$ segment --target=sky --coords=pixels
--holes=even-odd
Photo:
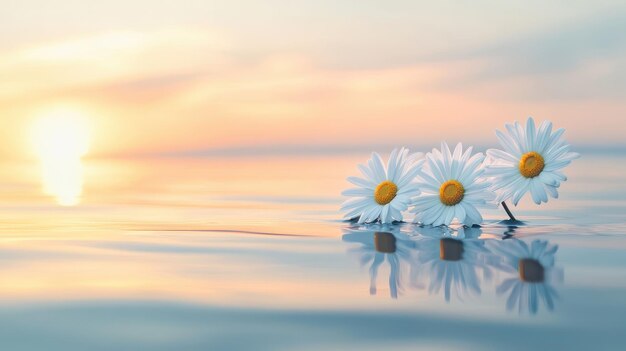
[[[566,139],[580,148],[626,148],[626,3],[622,1],[472,1],[225,1],[77,1],[0,0],[0,133],[2,158],[27,157],[32,151],[32,133],[40,119],[52,114],[64,113],[81,116],[88,126],[90,156],[115,156],[269,152],[305,152],[349,150],[371,150],[397,145],[436,146],[441,140],[488,146],[496,144],[494,130],[509,122],[533,116],[537,121],[548,119],[567,130]]]

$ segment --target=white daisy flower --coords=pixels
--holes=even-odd
[[[548,195],[554,198],[558,198],[557,189],[562,181],[567,179],[560,170],[581,155],[569,151],[570,147],[561,137],[565,130],[560,129],[552,133],[552,123],[548,121],[542,122],[537,131],[533,118],[528,118],[525,130],[518,122],[506,125],[507,132],[496,131],[497,136],[504,150],[492,149],[486,151],[492,162],[487,167],[485,175],[492,178],[493,188],[498,194],[498,202],[502,202],[510,198],[516,206],[523,195],[530,191],[533,201],[537,204],[548,201]]]
[[[446,143],[441,143],[441,151],[435,149],[426,156],[428,163],[426,168],[418,177],[417,185],[423,193],[414,203],[414,207],[411,211],[416,213],[415,221],[423,224],[436,226],[443,225],[449,225],[455,217],[460,223],[470,226],[481,223],[483,219],[476,207],[485,205],[496,197],[489,189],[490,183],[482,179],[484,155],[480,153],[472,155],[472,146],[463,152],[462,143],[458,144],[452,153]]]
[[[537,313],[542,300],[550,311],[554,308],[554,302],[559,296],[553,284],[563,282],[563,271],[555,266],[555,255],[558,249],[558,245],[552,245],[543,240],[535,240],[529,245],[520,239],[511,239],[500,241],[492,241],[488,243],[493,253],[499,255],[502,260],[498,267],[502,270],[513,275],[502,282],[496,289],[497,295],[508,295],[506,306],[508,310],[513,310],[516,306],[520,314],[527,311],[533,314]]]
[[[414,182],[415,177],[419,173],[424,161],[421,153],[409,154],[409,150],[405,148],[392,150],[386,168],[381,158],[377,153],[373,153],[367,164],[357,166],[365,178],[351,177],[346,179],[358,187],[346,190],[341,194],[352,198],[344,202],[341,208],[345,219],[358,219],[358,223],[370,223],[379,221],[383,223],[391,223],[395,221],[403,221],[402,212],[406,210],[416,196],[420,194],[419,188]]]

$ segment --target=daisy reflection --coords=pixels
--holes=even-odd
[[[480,283],[482,279],[490,280],[492,276],[491,270],[487,262],[489,252],[485,247],[485,240],[478,239],[482,232],[480,228],[462,227],[455,229],[443,226],[442,227],[422,226],[416,228],[421,237],[416,240],[417,252],[417,259],[419,270],[416,270],[416,275],[412,276],[412,282],[419,288],[423,288],[421,280],[429,280],[428,289],[430,294],[438,294],[443,288],[445,299],[448,303],[453,293],[460,299],[467,295],[477,295],[481,294]]]
[[[389,288],[391,297],[395,299],[402,290],[406,266],[410,267],[415,247],[415,242],[411,240],[407,234],[401,232],[397,226],[375,224],[355,227],[351,227],[344,229],[344,234],[342,238],[343,242],[356,243],[360,246],[347,250],[351,253],[359,256],[361,265],[369,267],[370,283],[370,295],[376,295],[377,291],[377,277],[379,268],[386,260],[390,266],[389,281]]]
[[[497,295],[508,295],[506,306],[508,310],[518,309],[520,314],[527,311],[536,315],[542,300],[548,310],[554,310],[554,301],[559,297],[553,285],[563,280],[563,273],[561,269],[555,267],[555,255],[558,249],[558,245],[552,245],[543,240],[535,240],[529,245],[524,241],[515,238],[501,241],[492,241],[489,245],[494,253],[499,255],[501,259],[501,269],[511,275],[496,288]]]

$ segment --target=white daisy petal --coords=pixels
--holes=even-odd
[[[387,179],[387,177],[383,164],[382,160],[379,154],[374,152],[371,158],[368,162],[369,165],[373,172],[375,176],[374,180],[378,182],[381,182]]]
[[[470,204],[466,203],[463,203],[462,205],[466,213],[466,219],[465,224],[469,226],[476,224],[480,224],[483,220],[481,215],[477,210],[475,207]]]
[[[388,219],[389,215],[390,205],[384,205],[382,209],[380,218],[382,223],[391,223],[392,221],[389,217]]]
[[[447,143],[443,142],[441,144],[442,149],[441,151],[444,156],[442,162],[443,160],[444,169],[443,167],[443,172],[447,174],[450,174],[450,170],[452,155]]]
[[[393,207],[391,207],[390,210],[391,219],[395,221],[402,221],[402,216],[401,211]]]
[[[445,179],[442,165],[437,162],[439,161],[435,161],[434,154],[428,154],[427,157],[430,174],[434,177],[439,181],[441,182],[445,182]]]
[[[473,154],[473,146],[469,146],[463,154],[461,158],[461,162],[463,163],[467,162],[467,161]]]
[[[370,189],[362,188],[352,188],[350,189],[344,190],[342,193],[343,196],[368,196],[372,195],[372,191]]]
[[[547,121],[543,121],[539,129],[538,135],[539,141],[539,145],[538,143],[537,148],[536,152],[543,153],[545,149],[548,144],[550,135],[552,131],[552,124],[551,122],[546,120]]]
[[[509,161],[504,163],[506,164],[510,163],[509,162],[514,164],[519,163],[519,159],[512,155],[504,151],[496,149],[491,149],[487,150],[487,155],[498,160]]]
[[[563,161],[554,162],[549,164],[545,166],[544,170],[545,172],[549,172],[561,169],[565,167],[571,163],[571,161],[569,160],[561,160]]]
[[[535,136],[536,132],[534,119],[530,116],[527,121],[526,128],[526,143],[529,150],[534,150],[535,148]]]
[[[342,204],[341,209],[342,211],[347,210],[349,210],[358,207],[364,206],[368,203],[371,202],[371,199],[358,197],[354,197],[347,200]]]
[[[520,142],[521,150],[524,154],[525,153],[529,151],[529,145],[527,144],[527,140],[525,130],[521,125],[520,123],[516,121],[514,125],[516,131],[516,135],[517,135]]]
[[[383,206],[375,206],[370,210],[366,217],[366,223],[372,223],[379,219],[382,211]]]
[[[348,177],[347,180],[351,183],[357,186],[359,186],[364,188],[373,190],[376,186],[376,184],[368,180],[363,179],[358,177]]]
[[[405,186],[406,185],[410,182],[414,180],[421,172],[421,169],[424,163],[424,160],[420,160],[411,168],[401,176],[397,183],[399,187]]]
[[[507,152],[513,155],[521,155],[522,153],[520,149],[518,144],[516,144],[514,139],[506,135],[498,130],[496,130],[496,135],[501,144],[505,149]]]
[[[547,192],[552,198],[558,199],[558,194],[557,187],[548,185],[547,184],[545,188]]]
[[[546,196],[545,191],[538,180],[534,179],[530,181],[530,185],[531,193],[533,201],[537,204],[541,204],[543,197]]]
[[[369,180],[370,181],[375,182],[375,178],[376,178],[373,172],[369,167],[365,165],[359,164],[357,167],[365,177],[365,179]]]
[[[443,224],[448,225],[451,223],[454,218],[455,212],[454,206],[447,206],[446,209],[445,216],[445,220]]]
[[[567,179],[567,178],[562,172],[558,171],[556,171],[550,172],[555,176],[561,181],[566,181]]]
[[[355,218],[358,218],[362,212],[366,209],[367,205],[363,205],[361,206],[357,206],[350,210],[348,210],[344,211],[344,219],[351,220]]]
[[[456,210],[455,216],[458,220],[461,223],[465,223],[466,219],[466,212],[463,206],[461,205],[456,205],[455,208],[455,212]]]
[[[538,177],[539,180],[546,185],[555,186],[559,184],[559,180],[554,174],[547,172],[542,172]]]
[[[529,191],[530,187],[530,183],[529,179],[523,179],[522,184],[518,187],[513,196],[513,202],[516,207],[517,205],[523,196],[527,192]]]
[[[397,169],[397,160],[399,151],[398,149],[394,149],[391,153],[387,165],[387,179],[394,180]]]

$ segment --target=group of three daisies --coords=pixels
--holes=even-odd
[[[504,201],[511,199],[515,206],[525,194],[529,192],[536,205],[548,201],[548,196],[558,198],[557,189],[566,178],[561,170],[580,155],[570,151],[570,147],[562,138],[564,128],[553,131],[551,122],[545,121],[537,128],[533,119],[529,118],[524,129],[521,123],[507,124],[505,132],[495,131],[503,150],[489,149],[486,154],[474,153],[472,146],[464,150],[460,142],[452,151],[445,142],[441,144],[441,149],[434,149],[424,156],[421,152],[410,154],[408,148],[393,149],[386,165],[377,153],[373,153],[367,164],[357,166],[364,177],[348,177],[348,181],[358,187],[346,190],[342,194],[350,198],[341,206],[345,218],[357,220],[362,223],[403,221],[403,212],[409,210],[415,214],[415,222],[433,226],[450,225],[455,219],[461,224],[469,226],[482,223],[483,219],[478,208],[501,203],[513,219]]]

